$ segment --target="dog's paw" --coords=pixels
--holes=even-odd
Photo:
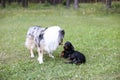
[[[43,62],[43,59],[42,58],[38,58],[39,65],[40,64],[44,63]]]
[[[54,59],[56,57],[52,56],[50,57]]]
[[[73,62],[71,61],[66,61],[65,64],[73,64]]]
[[[29,56],[32,58],[34,58],[34,55]]]
[[[43,64],[43,62],[39,61],[39,64]]]
[[[55,57],[53,55],[49,54],[49,58],[50,57],[54,59]]]

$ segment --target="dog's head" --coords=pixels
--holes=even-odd
[[[67,41],[64,45],[64,50],[70,51],[68,50],[74,50],[74,48],[71,42]]]
[[[64,47],[64,51],[63,52],[62,50],[61,57],[65,58],[69,58],[72,53],[74,52],[74,48],[72,44],[70,44],[72,43],[68,41],[64,44],[63,49]]]

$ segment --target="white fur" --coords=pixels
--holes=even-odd
[[[59,43],[58,42],[58,38],[60,27],[56,26],[49,28],[45,31],[44,37],[44,41],[45,47],[44,49],[49,53],[55,50],[56,50],[57,46],[58,48]]]

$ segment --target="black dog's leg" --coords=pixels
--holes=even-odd
[[[68,64],[73,64],[75,62],[71,61],[69,61],[64,63]]]
[[[79,65],[81,64],[81,60],[79,59],[75,59],[73,60],[74,64]]]

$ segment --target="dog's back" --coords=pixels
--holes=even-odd
[[[74,61],[74,59],[76,63],[85,63],[86,62],[86,58],[85,58],[84,54],[80,53],[82,52],[74,51],[70,57],[71,58],[69,59]]]
[[[34,27],[30,27],[28,30],[26,38],[25,46],[29,49],[30,49],[33,48],[31,49],[36,48],[34,47],[38,45],[40,41],[38,37],[40,36],[38,35],[42,34],[42,31],[46,29],[44,28],[43,28],[36,26],[32,26]]]

